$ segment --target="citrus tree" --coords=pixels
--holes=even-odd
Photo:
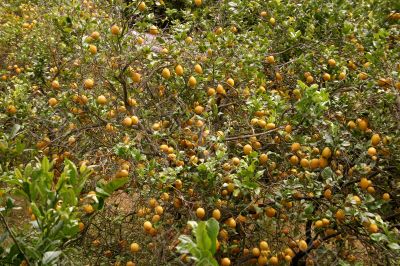
[[[400,56],[399,35],[400,8],[396,1],[384,0],[332,1],[244,0],[218,1],[204,0],[146,1],[124,0],[41,1],[13,0],[0,3],[0,166],[3,227],[7,233],[2,236],[2,263],[38,264],[42,263],[110,265],[251,265],[375,264],[394,265],[400,254],[399,222],[400,218],[400,134]],[[39,198],[30,198],[25,185],[36,181],[30,169],[38,157],[43,162],[36,167],[46,177],[36,185],[41,194]],[[31,209],[37,224],[42,225],[34,241],[21,241],[15,236],[24,234],[31,215]],[[40,241],[56,241],[35,253]],[[49,234],[53,226],[66,234]],[[53,223],[67,216],[67,222]],[[73,179],[80,175],[84,176],[79,182]],[[16,215],[23,218],[15,224]]]

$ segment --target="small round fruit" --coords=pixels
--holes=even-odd
[[[336,61],[333,59],[329,59],[328,61],[328,65],[331,67],[335,67],[336,65]]]
[[[149,32],[151,35],[157,35],[159,32],[157,27],[153,25],[151,27],[150,25]]]
[[[390,199],[390,194],[389,193],[385,193],[382,195],[382,199],[385,201],[389,201]]]
[[[231,262],[229,258],[225,257],[226,258],[222,258],[221,261],[221,266],[230,266],[231,264]]]
[[[181,65],[177,65],[175,68],[175,71],[176,75],[181,76],[183,76],[184,72],[184,70],[182,66]]]
[[[268,155],[263,153],[264,154],[261,154],[259,158],[259,162],[261,165],[265,165],[267,163],[268,159]]]
[[[130,127],[132,124],[132,119],[129,117],[125,117],[122,122],[122,124],[126,127]]]
[[[56,98],[50,98],[48,101],[48,102],[51,107],[55,107],[53,106],[57,105],[58,102]]]
[[[190,77],[188,81],[188,86],[193,87],[195,87],[197,85],[197,81],[195,77],[191,76]]]
[[[93,31],[95,32],[92,32],[90,36],[93,38],[91,39],[98,40],[100,37],[100,33],[97,31]]]
[[[331,157],[332,153],[329,147],[325,147],[322,152],[322,156],[327,159],[329,159]]]
[[[202,114],[204,110],[204,107],[200,105],[199,105],[195,107],[194,112],[198,115]]]
[[[298,244],[299,249],[304,252],[307,250],[308,246],[306,242],[307,241],[301,240],[300,240]]]
[[[200,208],[202,207],[196,209],[196,215],[199,219],[203,219],[205,216],[205,212],[204,208]]]
[[[271,64],[275,63],[275,59],[274,56],[270,55],[272,56],[267,56],[266,58],[266,62],[270,64]]]
[[[267,242],[265,241],[261,241],[259,245],[261,250],[269,250],[269,246]]]
[[[251,145],[247,144],[243,147],[243,151],[245,155],[249,155],[252,151],[253,150]]]
[[[213,218],[217,220],[219,220],[221,217],[221,213],[219,209],[215,209],[214,211],[213,209],[212,216]]]
[[[275,216],[276,214],[276,210],[274,208],[270,207],[267,207],[265,211],[267,216],[271,218]]]
[[[372,223],[371,223],[368,228],[368,231],[371,233],[377,233],[379,230],[378,226],[376,224]]]
[[[94,45],[90,45],[89,48],[89,52],[94,55],[95,54],[97,53],[97,47]]]
[[[374,134],[371,138],[371,144],[372,146],[376,146],[380,143],[381,139],[379,134]]]
[[[166,79],[169,79],[171,75],[170,70],[168,68],[164,68],[162,71],[162,77]]]
[[[269,260],[269,263],[272,265],[278,265],[279,261],[277,257],[276,256],[272,256]]]
[[[325,81],[329,81],[331,78],[330,74],[326,73],[324,73],[323,76],[323,80]]]
[[[150,231],[153,227],[150,221],[145,221],[143,225],[144,230],[146,231]]]
[[[54,89],[60,89],[60,85],[58,81],[57,80],[53,80],[51,84],[51,87]]]
[[[140,249],[140,248],[139,244],[135,243],[131,243],[130,247],[130,251],[133,253],[135,253],[139,251]]]
[[[197,64],[196,64],[194,68],[195,72],[199,74],[202,74],[203,72],[201,65]]]
[[[105,105],[107,102],[107,98],[103,95],[101,95],[97,97],[97,103],[101,105]]]
[[[120,29],[117,25],[113,25],[111,28],[111,33],[114,35],[119,35],[120,33]]]
[[[86,214],[90,214],[94,212],[94,209],[92,205],[88,204],[86,205],[85,206],[84,204],[83,209]]]
[[[90,78],[86,79],[84,81],[84,88],[87,89],[92,89],[94,86],[94,80]]]
[[[139,11],[143,12],[144,11],[145,11],[147,7],[145,3],[145,1],[144,3],[143,1],[139,3],[138,7]]]
[[[370,155],[371,156],[375,156],[377,153],[376,149],[374,147],[370,147],[367,152],[369,156]]]

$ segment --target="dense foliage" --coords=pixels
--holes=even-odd
[[[1,208],[0,265],[288,265],[397,265],[400,252],[400,7],[397,1],[383,0],[302,0],[232,0],[228,1],[194,0],[155,1],[114,0],[5,0],[0,3],[0,199]]]

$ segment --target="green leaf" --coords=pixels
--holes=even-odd
[[[210,250],[212,254],[215,254],[216,250],[216,242],[219,230],[219,223],[213,217],[206,222],[207,232],[209,237],[211,241],[211,248]]]
[[[202,222],[198,223],[198,226],[196,232],[196,241],[198,248],[200,248],[202,250],[209,250],[211,247],[211,241],[208,235],[206,224],[203,220]]]
[[[390,249],[396,250],[400,250],[400,245],[396,243],[389,243],[388,246]]]

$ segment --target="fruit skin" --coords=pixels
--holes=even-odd
[[[140,248],[139,244],[135,243],[131,243],[130,247],[130,251],[133,253],[135,253],[139,251],[140,249]]]
[[[94,80],[90,78],[84,80],[84,85],[85,89],[92,89],[94,86]]]
[[[381,139],[379,135],[380,134],[374,134],[371,138],[371,144],[372,146],[376,146],[380,143]]]
[[[308,246],[306,242],[307,241],[301,240],[300,240],[298,244],[299,249],[304,252],[307,250]]]
[[[213,218],[217,220],[219,220],[221,218],[221,214],[220,210],[216,209],[214,211],[213,209],[212,216]]]
[[[191,76],[188,81],[188,86],[193,87],[195,87],[197,85],[197,81],[195,77]]]
[[[181,65],[177,65],[175,68],[175,71],[176,75],[181,76],[183,76],[184,72],[184,70],[182,66]]]
[[[231,262],[229,258],[225,257],[226,258],[222,258],[221,261],[221,266],[230,266],[231,264]]]
[[[117,25],[113,25],[111,28],[111,33],[114,35],[119,35],[120,33],[120,29]]]
[[[196,215],[199,219],[203,219],[205,216],[205,211],[204,209],[200,207],[201,208],[197,208],[196,211]]]
[[[166,79],[169,79],[171,75],[170,70],[168,68],[164,68],[162,71],[162,77]]]
[[[275,59],[274,56],[270,55],[272,56],[267,56],[266,58],[266,62],[270,64],[274,64],[275,63]]]
[[[252,151],[253,150],[251,146],[252,145],[247,144],[243,147],[243,151],[245,155],[249,155]]]

